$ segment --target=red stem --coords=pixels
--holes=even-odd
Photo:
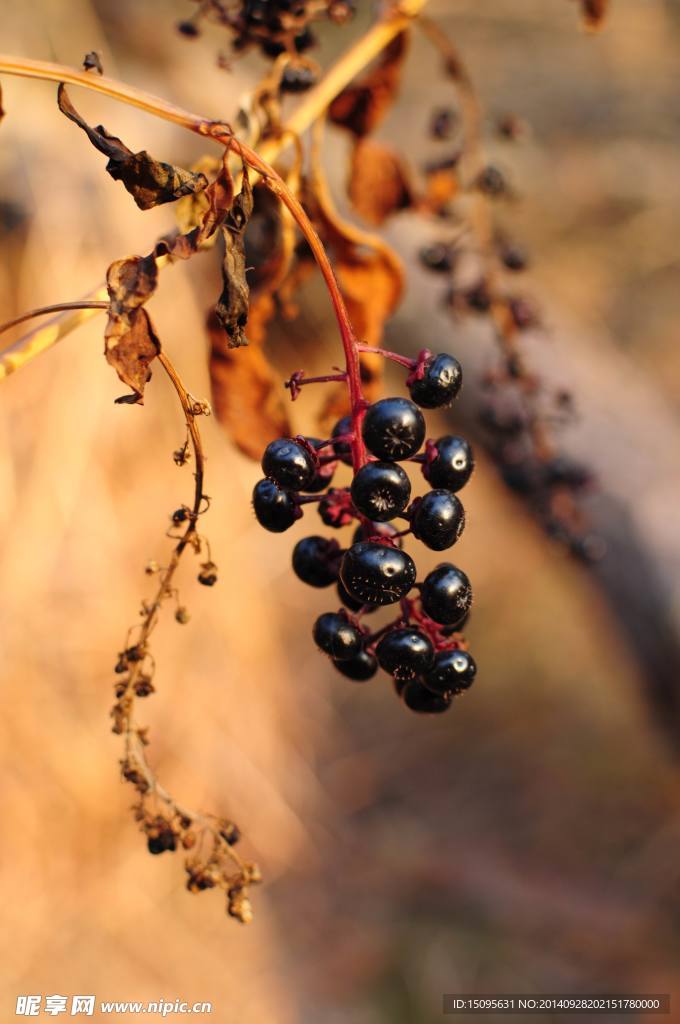
[[[359,352],[363,352],[380,355],[397,363],[412,371],[416,365],[416,361],[392,351],[374,347],[361,343],[357,343],[357,348]]]

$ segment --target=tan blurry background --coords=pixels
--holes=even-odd
[[[311,624],[328,600],[294,580],[288,562],[295,540],[318,527],[311,515],[284,536],[267,535],[255,525],[247,503],[258,468],[233,452],[216,422],[205,423],[212,508],[205,525],[222,578],[213,591],[197,586],[187,564],[181,590],[193,618],[185,628],[164,620],[155,639],[159,692],[143,707],[160,776],[183,802],[233,815],[267,880],[254,894],[256,922],[246,929],[225,918],[217,895],[188,896],[177,857],[150,858],[128,812],[132,794],[118,780],[119,743],[107,730],[113,663],[148,583],[142,569],[148,558],[164,559],[167,515],[191,493],[191,475],[171,462],[184,430],[168,385],[156,373],[143,409],[113,406],[121,386],[101,358],[101,322],[96,320],[1,386],[0,437],[0,653],[3,691],[0,979],[1,1020],[10,1020],[18,993],[96,993],[99,998],[211,1000],[219,1021],[377,1024],[439,1021],[443,991],[680,991],[680,792],[677,761],[650,717],[638,669],[603,599],[582,570],[551,545],[504,489],[484,457],[464,497],[470,521],[456,557],[474,579],[477,601],[468,636],[481,670],[475,692],[440,721],[412,717],[394,699],[384,678],[359,688],[332,673],[310,643]],[[523,150],[502,153],[526,197],[513,222],[535,255],[534,292],[552,303],[556,347],[562,319],[600,350],[620,349],[674,418],[680,401],[677,337],[678,133],[678,6],[656,0],[617,0],[605,34],[589,39],[567,0],[432,1],[432,9],[455,35],[492,114],[512,109],[532,120],[533,138]],[[112,259],[147,249],[173,222],[168,207],[142,215],[75,127],[58,115],[51,84],[3,81],[7,117],[0,130],[0,196],[4,220],[0,274],[1,320],[43,303],[77,298],[98,283]],[[216,29],[193,43],[179,38],[172,25],[193,6],[174,0],[32,0],[3,10],[3,50],[77,65],[87,50],[100,50],[107,72],[209,115],[230,117],[263,66],[249,58],[227,77],[213,66],[223,41]],[[166,271],[151,309],[161,337],[194,395],[209,394],[201,314],[219,286],[214,258],[206,256]],[[127,108],[77,92],[77,107],[136,147],[185,165],[202,152],[196,140]],[[300,365],[295,339],[315,339],[310,372],[338,360],[337,344],[322,293],[312,288],[300,323],[282,335],[277,353],[282,378]],[[424,123],[442,85],[418,43],[394,135]],[[299,430],[313,430],[311,397],[295,406]],[[664,437],[648,459],[661,468]]]

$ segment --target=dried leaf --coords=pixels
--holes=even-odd
[[[408,45],[408,32],[401,32],[385,49],[379,62],[361,81],[348,87],[336,97],[329,107],[329,117],[331,121],[348,129],[358,137],[372,133],[383,119],[396,97],[400,82],[402,65]]]
[[[265,334],[264,326],[274,311],[274,301],[271,295],[263,295],[251,310],[250,347],[236,352],[216,315],[211,314],[207,325],[211,343],[210,368],[213,407],[218,418],[229,432],[235,445],[245,454],[259,461],[263,450],[272,439],[291,434],[281,383],[264,354],[261,343]]]
[[[157,284],[157,267],[153,256],[143,257],[132,257],[114,262],[109,268],[107,275],[107,287],[110,299],[109,317],[105,333],[105,354],[107,361],[116,371],[121,381],[131,388],[133,393],[116,400],[127,403],[142,403],[144,388],[151,375],[149,366],[160,350],[160,344],[143,305],[154,292]]]
[[[209,183],[205,176],[154,159],[145,151],[134,153],[119,139],[107,132],[103,126],[90,127],[72,105],[64,86],[60,84],[58,91],[58,104],[61,111],[84,131],[94,146],[109,158],[106,169],[114,180],[120,180],[142,210],[176,200],[183,196],[205,189]]]
[[[204,190],[197,191],[179,199],[175,207],[175,216],[180,233],[187,234],[200,226],[210,206],[210,202],[208,193],[211,186]],[[208,179],[219,174],[221,167],[221,162],[218,157],[211,155],[204,155],[190,168],[193,173],[202,174]]]
[[[222,271],[223,275],[223,290],[215,309],[216,315],[228,335],[230,347],[238,347],[248,344],[244,332],[248,319],[249,289],[246,277],[246,266],[244,236],[246,227],[253,209],[253,194],[246,167],[244,165],[242,186],[240,192],[234,199],[223,222],[222,229],[225,246],[225,252]]]
[[[592,29],[596,29],[600,27],[603,22],[607,12],[609,0],[581,0],[582,13],[586,26]]]
[[[371,224],[379,226],[394,212],[407,208],[413,204],[414,197],[412,188],[408,180],[404,164],[395,151],[369,138],[359,139],[353,150],[348,187],[348,195],[358,214]]]

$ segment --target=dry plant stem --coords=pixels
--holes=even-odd
[[[146,607],[145,615],[135,646],[145,652],[150,637],[157,623],[163,602],[173,595],[173,580],[183,554],[188,546],[196,547],[197,541],[197,523],[204,497],[203,493],[205,458],[200,433],[197,426],[193,400],[184,387],[173,365],[165,353],[161,351],[157,358],[177,393],[183,412],[195,459],[195,485],[193,503],[189,521],[173,552],[169,563],[160,573],[159,584],[154,598]],[[148,794],[156,796],[183,818],[211,827],[210,820],[179,805],[169,793],[159,784],[146,758],[143,741],[134,718],[135,688],[144,664],[143,659],[132,663],[125,691],[119,702],[125,709],[125,757],[143,774]],[[224,853],[241,869],[245,866],[236,851],[219,836],[213,828],[216,841],[220,843]]]
[[[49,349],[83,323],[95,316],[108,305],[106,288],[102,288],[95,293],[93,300],[57,305],[55,309],[69,307],[70,315],[66,316],[61,311],[45,325],[30,332],[19,339],[0,353],[0,380],[18,370],[38,355]],[[6,325],[8,328],[22,319],[20,318]],[[37,315],[34,311],[27,316]]]
[[[92,309],[99,310],[108,308],[108,301],[84,300],[82,301],[77,301],[54,304],[34,309],[0,325],[0,334],[18,325],[31,319],[60,312],[75,310]],[[0,356],[11,350],[12,345],[0,352]]]

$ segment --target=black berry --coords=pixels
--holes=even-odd
[[[428,637],[417,629],[405,627],[391,630],[382,637],[376,648],[376,655],[381,668],[396,678],[406,680],[420,676],[432,667],[434,659],[434,648]]]
[[[362,650],[362,632],[348,620],[346,614],[330,612],[321,615],[316,621],[313,630],[314,641],[327,654],[337,661],[355,658]]]
[[[317,82],[317,75],[313,68],[306,65],[299,65],[289,64],[285,69],[281,81],[280,88],[282,92],[295,93],[305,92]]]
[[[366,412],[362,427],[363,438],[369,451],[378,458],[390,461],[397,461],[408,459],[417,453],[423,443],[425,435],[425,422],[422,414],[415,404],[409,400],[401,397],[393,397],[380,400],[369,407]]]
[[[471,447],[465,439],[458,436],[446,435],[436,441],[428,453],[428,457],[423,467],[423,473],[431,485],[436,488],[443,488],[456,493],[467,483],[474,469],[474,460]]]
[[[350,441],[334,441],[333,450],[339,460],[348,465],[352,466],[352,454]],[[345,416],[336,423],[331,435],[332,439],[346,436],[351,434],[353,430],[352,421],[350,416]]]
[[[291,439],[281,438],[270,443],[265,450],[262,460],[262,468],[265,475],[273,480],[282,487],[298,490],[304,490],[313,480],[316,474],[316,466],[313,456],[307,449],[297,442]]]
[[[422,264],[429,270],[439,273],[445,273],[449,272],[453,269],[455,261],[455,253],[452,247],[445,243],[439,242],[421,249],[419,255]]]
[[[462,382],[462,369],[459,362],[452,355],[442,353],[429,358],[424,365],[424,373],[421,379],[412,379],[408,386],[412,399],[421,407],[430,409],[442,407],[450,404],[454,400],[460,389]]]
[[[377,605],[384,605],[394,603],[407,594],[416,581],[416,567],[410,556],[403,551],[384,544],[373,542],[361,542],[352,546],[344,555],[340,572],[342,583],[350,595],[360,601]]]
[[[301,580],[311,586],[319,588],[329,586],[338,579],[340,548],[337,541],[319,536],[311,536],[302,539],[297,543],[293,551],[292,560],[293,570]]]
[[[264,479],[256,484],[253,493],[253,507],[258,521],[263,527],[271,532],[277,533],[284,532],[301,516],[301,510],[289,493],[272,480]]]
[[[432,714],[445,712],[450,707],[452,699],[450,695],[442,695],[434,693],[417,681],[413,681],[406,684],[401,693],[402,700],[409,709],[415,712]]]
[[[476,664],[470,654],[466,651],[453,649],[441,651],[435,656],[434,665],[423,677],[423,682],[426,687],[437,694],[457,694],[470,687],[474,680],[476,673]]]
[[[353,658],[338,660],[334,658],[333,663],[336,668],[340,672],[347,677],[355,681],[360,682],[366,681],[374,676],[378,669],[378,663],[376,657],[363,649]]]
[[[386,462],[370,462],[363,466],[354,476],[351,487],[351,494],[354,505],[359,512],[374,521],[384,522],[394,518],[406,508],[410,499],[411,487],[410,481],[404,470],[398,464]]]
[[[463,571],[449,563],[443,563],[428,574],[421,587],[422,606],[426,614],[436,622],[446,625],[458,624],[468,612],[472,602],[472,592],[469,579]]]
[[[351,611],[356,612],[362,609],[367,613],[374,612],[379,606],[376,604],[367,603],[352,596],[346,589],[339,578],[337,585],[337,593],[342,604]]]
[[[162,830],[158,835],[149,835],[147,839],[147,846],[150,853],[156,855],[160,854],[167,851],[175,851],[176,847],[176,838],[174,834],[170,829]]]
[[[414,536],[431,549],[439,551],[451,547],[461,536],[465,523],[465,512],[462,504],[455,494],[443,489],[434,489],[416,502],[411,517],[411,528]]]

